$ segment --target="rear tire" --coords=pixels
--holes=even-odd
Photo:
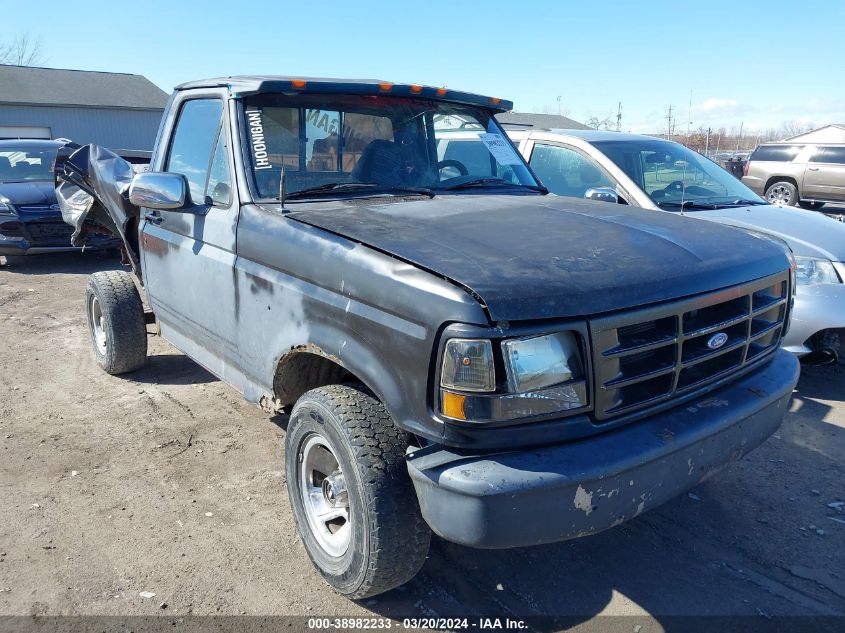
[[[765,196],[766,200],[771,204],[781,206],[797,206],[799,198],[796,186],[790,182],[786,181],[780,181],[774,183],[766,189]]]
[[[120,270],[93,273],[88,280],[86,299],[88,323],[96,361],[103,370],[110,374],[115,375],[134,371],[142,367],[146,359],[147,347],[147,338],[143,304],[131,275]]]
[[[301,396],[292,410],[286,436],[286,464],[287,488],[297,528],[310,558],[324,579],[339,593],[353,599],[362,599],[382,593],[405,583],[415,576],[425,561],[431,533],[421,514],[404,458],[408,439],[406,434],[395,427],[384,406],[370,394],[352,386],[334,385],[314,389]]]

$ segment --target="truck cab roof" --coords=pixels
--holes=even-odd
[[[500,98],[453,90],[443,87],[434,87],[417,84],[406,84],[374,79],[345,79],[266,75],[242,75],[191,81],[179,85],[174,89],[178,91],[211,88],[227,87],[235,98],[262,93],[329,94],[389,95],[395,96],[427,99],[460,103],[487,107],[497,112],[504,112],[512,109],[514,103]]]

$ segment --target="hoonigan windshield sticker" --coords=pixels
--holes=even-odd
[[[251,109],[246,111],[253,157],[254,167],[255,170],[272,169],[269,159],[261,116],[262,116],[261,109]]]

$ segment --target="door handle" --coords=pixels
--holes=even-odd
[[[152,213],[148,213],[144,215],[144,219],[151,223],[158,225],[163,221],[163,218],[159,215]]]
[[[819,168],[817,167],[808,167],[808,170],[811,171],[819,171]]]

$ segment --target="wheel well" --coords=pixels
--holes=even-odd
[[[293,350],[281,358],[277,366],[273,382],[273,388],[276,404],[280,406],[289,406],[296,402],[303,393],[315,388],[333,384],[360,381],[357,377],[345,368],[338,362],[317,351],[309,351],[309,347]]]
[[[789,182],[798,189],[798,185],[796,180],[792,177],[780,176],[771,176],[767,181],[763,190],[764,193],[774,184],[778,182]]]

